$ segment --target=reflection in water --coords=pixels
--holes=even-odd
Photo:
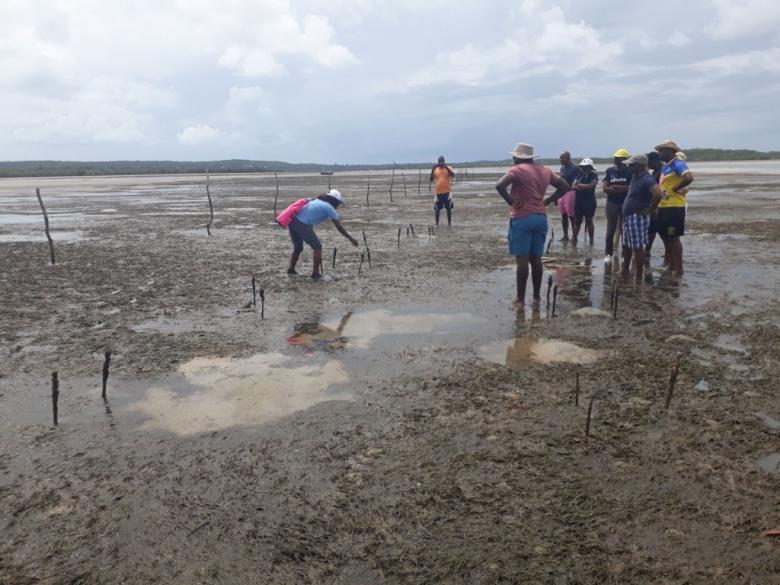
[[[381,337],[396,335],[446,335],[469,330],[474,324],[481,323],[484,319],[468,313],[396,313],[386,310],[374,310],[354,314],[348,313],[337,323],[308,323],[297,325],[294,334],[287,339],[290,345],[302,345],[306,347],[339,349],[347,346],[359,349],[373,348]]]
[[[303,346],[308,348],[326,350],[333,350],[342,349],[346,346],[347,340],[342,334],[353,312],[348,312],[341,320],[335,330],[322,324],[318,321],[298,324],[294,328],[295,333],[286,339],[289,345]]]
[[[329,360],[322,364],[307,362],[308,365],[289,365],[290,358],[278,353],[256,355],[245,359],[217,358],[197,358],[182,365],[178,372],[184,376],[170,384],[150,388],[142,399],[130,408],[149,416],[141,427],[147,429],[160,429],[183,435],[224,429],[233,426],[258,424],[283,417],[321,402],[335,400],[351,400],[352,396],[344,391],[327,393],[328,386],[347,382],[350,376],[338,361]],[[183,389],[194,386],[197,390],[194,394],[185,394]]]
[[[518,336],[512,340],[493,343],[479,348],[478,353],[483,359],[515,369],[519,369],[536,364],[560,363],[591,364],[608,354],[604,351],[594,350],[581,347],[569,342],[522,336]]]

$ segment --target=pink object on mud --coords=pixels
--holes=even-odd
[[[301,198],[292,203],[284,210],[276,216],[276,221],[282,228],[287,228],[295,217],[296,217],[309,201],[307,198]]]
[[[558,208],[561,214],[570,217],[575,217],[575,191],[572,190],[565,193],[566,194],[557,201]]]

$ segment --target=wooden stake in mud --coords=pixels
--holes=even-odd
[[[398,229],[397,236],[397,241],[398,249],[400,249],[401,241],[401,236],[402,228],[399,227]]]
[[[54,371],[51,375],[52,383],[52,400],[53,418],[53,422],[54,426],[58,426],[58,407],[59,389],[58,372]]]
[[[575,377],[575,406],[579,406],[580,384],[580,373],[581,372],[577,371]]]
[[[613,315],[613,319],[616,319],[618,310],[618,307],[620,291],[619,285],[615,290],[614,297]]]
[[[365,231],[363,231],[362,234],[366,250],[366,254],[369,266],[369,270],[370,269],[372,268],[371,261],[371,256],[370,249],[367,242],[367,237]]]
[[[407,188],[405,180],[405,174],[403,173],[401,173],[402,181],[403,181],[404,195],[405,199],[407,196]]]
[[[410,232],[410,230],[408,226],[406,228],[406,236],[408,239]]]
[[[371,179],[369,176],[367,184],[366,201],[366,205],[368,209],[370,206],[369,195],[370,197],[370,187]]]
[[[214,216],[212,199],[210,193],[210,177],[207,171],[206,184],[206,191],[209,205],[209,209],[210,215],[209,221],[206,226],[208,236],[211,236],[211,231],[210,231]]]
[[[265,298],[265,292],[263,288],[259,289],[259,294],[261,301],[261,319],[264,319]]]
[[[337,254],[337,248],[334,248],[333,250],[332,263],[332,269],[335,270]]]
[[[36,188],[36,195],[40,205],[42,212],[44,220],[45,228],[45,234],[47,238],[49,246],[50,252],[50,256],[51,264],[55,266],[55,252],[54,247],[53,240],[50,234],[49,226],[49,222],[48,215],[41,197],[39,188]]]
[[[328,174],[328,191],[332,190],[331,189],[331,182],[332,174]]]
[[[668,410],[670,406],[677,379],[679,372],[680,365],[683,355],[682,353],[677,356],[671,375],[669,379],[668,388],[665,406],[666,410]]]
[[[558,287],[556,284],[553,289],[553,299],[552,312],[552,316],[555,317],[558,292]]]
[[[257,296],[256,291],[256,278],[254,274],[253,274],[251,279],[252,293],[252,307],[256,307],[256,300]]]
[[[422,172],[421,169],[418,169],[418,185],[417,190],[419,196],[421,193],[422,176]]]
[[[412,236],[414,236],[415,235],[414,228],[413,224],[409,224],[409,228],[410,226]]]
[[[594,395],[591,399],[588,406],[586,425],[585,432],[586,437],[589,436],[590,432],[592,413],[593,406],[596,396]]]
[[[548,309],[549,309],[550,303],[550,295],[553,282],[553,276],[549,274],[547,285],[546,300]]]
[[[274,217],[278,216],[277,215],[277,205],[279,194],[279,182],[278,177],[276,172],[274,172],[275,184],[275,188],[274,209]]]
[[[102,394],[101,396],[104,401],[107,399],[107,383],[109,376],[109,371],[111,359],[111,351],[106,351],[104,354],[104,361],[102,373]]]
[[[545,254],[548,255],[549,255],[550,250],[553,240],[553,238],[551,237],[546,248],[546,250]]]
[[[391,177],[391,181],[390,185],[389,192],[390,201],[393,202],[393,188],[394,184],[395,166],[395,162],[393,162],[393,165]]]
[[[364,262],[365,258],[365,252],[361,252],[360,263],[359,262],[358,275],[360,275],[361,274],[362,266]]]

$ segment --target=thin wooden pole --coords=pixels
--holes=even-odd
[[[547,307],[549,310],[550,302],[550,295],[553,282],[553,276],[549,274],[548,280],[546,297]]]
[[[275,188],[274,209],[274,217],[278,216],[277,215],[277,205],[279,194],[279,183],[278,176],[276,172],[274,172],[275,184]]]
[[[265,292],[263,288],[259,289],[259,294],[261,301],[261,319],[264,319],[265,299]]]
[[[59,387],[58,372],[54,371],[51,375],[52,383],[52,400],[53,418],[53,422],[54,426],[58,426],[58,409]]]
[[[393,164],[391,178],[391,182],[389,190],[389,193],[390,201],[393,202],[393,189],[394,185],[395,169],[395,163],[393,160]]]
[[[407,195],[407,188],[405,179],[405,175],[402,171],[401,175],[403,183],[404,192],[404,196],[406,199]]]
[[[422,176],[422,172],[421,169],[418,169],[418,185],[417,190],[419,196],[421,193]]]
[[[619,285],[615,290],[614,300],[613,313],[613,319],[616,319],[617,316],[619,300],[620,290]]]
[[[254,274],[253,274],[251,279],[252,293],[252,306],[256,308],[256,301],[257,297],[256,288],[256,278]]]
[[[106,401],[107,395],[107,383],[109,376],[109,371],[111,359],[111,351],[106,351],[104,355],[104,361],[102,375],[102,399]]]
[[[364,262],[365,258],[365,252],[361,252],[360,263],[359,262],[358,275],[360,275],[361,274],[362,266]]]
[[[397,241],[398,249],[400,249],[401,241],[401,236],[402,228],[399,227],[398,229],[397,236]]]
[[[44,219],[45,229],[45,234],[47,238],[49,246],[50,252],[50,256],[51,264],[55,265],[56,262],[55,257],[55,253],[53,240],[50,234],[49,223],[48,215],[40,194],[40,189],[36,187],[36,195],[40,205]]]
[[[575,406],[579,406],[580,384],[580,372],[578,371],[576,372],[575,389]]]
[[[371,178],[369,177],[368,179],[366,195],[366,204],[367,208],[370,208],[370,200],[369,202],[370,190]]]
[[[332,269],[334,269],[335,270],[337,254],[337,248],[334,248],[333,250],[332,263]]]
[[[558,287],[556,284],[553,289],[553,299],[552,312],[552,316],[555,317],[558,292]]]
[[[594,395],[589,402],[587,414],[585,433],[586,436],[589,436],[590,432],[593,406],[596,396]]]
[[[206,190],[209,206],[209,210],[210,216],[209,221],[206,226],[208,236],[211,236],[211,231],[210,231],[214,216],[212,199],[210,193],[210,177],[207,171],[206,184]]]
[[[678,354],[672,371],[670,375],[666,400],[665,407],[667,411],[670,406],[678,375],[683,354]]]
[[[367,237],[365,231],[363,231],[362,234],[366,251],[366,256],[368,261],[369,269],[373,268],[372,267],[371,260],[371,256],[370,249],[367,242]]]

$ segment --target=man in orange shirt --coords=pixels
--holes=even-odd
[[[454,175],[453,167],[446,165],[444,156],[440,156],[436,165],[431,170],[429,182],[435,181],[435,189],[436,199],[434,204],[435,214],[435,222],[438,227],[441,209],[446,209],[447,213],[448,225],[451,226],[452,212],[451,186]]]

